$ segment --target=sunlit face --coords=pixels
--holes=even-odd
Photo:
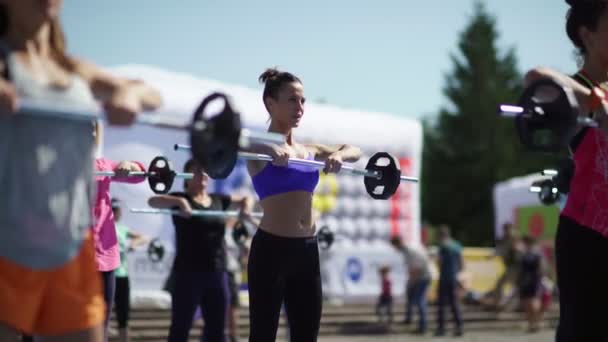
[[[302,84],[298,82],[292,82],[283,85],[275,98],[270,97],[266,98],[266,104],[272,120],[277,122],[286,127],[298,127],[301,119],[304,114],[305,104],[304,89]]]
[[[1,0],[1,3],[6,5],[12,20],[17,22],[26,24],[29,23],[37,23],[47,21],[53,19],[58,18],[60,13],[63,1],[61,0]]]
[[[602,65],[606,67],[608,73],[608,10],[604,10],[603,13],[599,19],[596,30],[592,31],[585,27],[580,27],[579,34],[580,34],[587,51],[587,58],[593,59],[597,65]]]
[[[202,191],[207,188],[209,180],[209,175],[203,170],[201,166],[196,163],[194,163],[192,167],[185,171],[193,174],[193,178],[189,180],[186,180],[187,188],[192,191],[197,192]]]

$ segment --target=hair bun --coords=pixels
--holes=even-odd
[[[280,72],[277,68],[267,68],[259,77],[259,82],[261,83],[265,83],[269,80],[275,78],[281,74],[281,70]]]

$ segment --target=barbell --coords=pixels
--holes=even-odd
[[[529,189],[530,192],[534,193],[538,193],[539,200],[545,205],[551,205],[558,201],[561,195],[554,182],[552,179],[544,179],[537,181],[533,182]]]
[[[533,83],[525,89],[520,98],[518,105],[503,104],[498,107],[500,116],[515,118],[515,124],[521,143],[530,149],[543,152],[558,152],[567,146],[577,131],[577,126],[598,127],[597,122],[591,118],[579,115],[579,106],[572,88],[562,86],[550,79],[542,79]]]
[[[194,178],[192,173],[178,173],[173,170],[169,161],[165,156],[157,156],[151,161],[147,171],[131,171],[126,174],[126,177],[147,177],[149,186],[154,193],[159,194],[164,194],[168,193],[172,186],[175,178],[188,179]],[[94,176],[102,176],[115,177],[116,173],[113,171],[94,171]]]
[[[238,218],[241,212],[237,211],[233,211],[211,210],[192,210],[191,213],[192,216],[202,217],[225,218]],[[142,214],[150,214],[173,215],[180,215],[182,211],[175,209],[166,209],[144,208],[131,208],[130,211],[131,213]],[[264,215],[260,212],[254,212],[249,214],[251,217],[260,218]]]
[[[279,144],[284,142],[284,136],[276,133],[266,132],[255,132],[241,127],[240,114],[234,110],[227,95],[215,92],[204,98],[195,111],[191,123],[185,125],[179,122],[180,117],[170,116],[165,116],[152,112],[141,113],[136,119],[136,124],[157,127],[185,130],[189,131],[189,139],[192,146],[192,156],[204,166],[208,165],[212,159],[215,166],[214,171],[219,173],[210,175],[218,178],[227,170],[232,170],[237,159],[232,157],[232,151],[236,151],[240,148],[246,148],[253,144],[260,143],[275,143]],[[58,118],[76,121],[91,122],[95,120],[103,120],[102,110],[97,107],[89,107],[52,103],[45,101],[24,100],[20,104],[16,115],[30,115],[34,116]],[[220,111],[211,113],[211,107],[218,102],[224,103]]]
[[[165,248],[163,243],[157,237],[149,242],[147,250],[148,259],[155,263],[162,261],[165,254]],[[332,245],[335,240],[335,234],[330,230],[328,226],[323,226],[318,230],[317,237],[319,247],[324,250],[328,250]],[[242,247],[251,234],[249,230],[245,225],[245,224],[239,221],[233,228],[232,237],[236,244]]]
[[[539,199],[544,205],[551,205],[558,201],[562,195],[568,195],[570,188],[570,183],[575,171],[575,165],[572,158],[563,158],[558,164],[557,169],[546,169],[541,171],[541,174],[545,176],[551,176],[551,178],[537,181],[533,183],[529,190],[531,192],[538,193]]]
[[[165,249],[164,245],[160,239],[158,238],[154,238],[148,243],[147,254],[149,260],[155,263],[161,262],[164,257],[165,253]]]
[[[365,169],[358,169],[351,165],[346,164],[342,166],[341,170],[352,174],[364,177],[364,184],[369,195],[375,199],[388,199],[395,193],[398,187],[401,182],[418,182],[418,178],[405,176],[401,175],[398,159],[386,152],[376,152],[368,161]],[[240,158],[246,160],[253,160],[270,162],[274,159],[269,155],[234,151],[236,158]],[[288,163],[290,164],[324,169],[325,163],[320,161],[297,158],[289,158]],[[174,150],[191,150],[190,146],[179,144],[174,144]],[[214,168],[215,166],[212,162],[208,167]]]
[[[328,226],[322,226],[317,233],[317,238],[318,244],[321,249],[326,250],[330,248],[335,240],[335,234],[330,230]],[[233,228],[232,237],[236,244],[240,246],[243,246],[245,242],[252,234],[243,222],[239,221]]]

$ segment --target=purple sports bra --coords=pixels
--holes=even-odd
[[[313,192],[319,180],[319,170],[315,167],[291,164],[286,167],[280,167],[268,162],[264,168],[252,178],[253,187],[261,200],[266,197],[273,195],[295,191],[300,191]],[[307,160],[313,160],[312,155],[308,155]]]

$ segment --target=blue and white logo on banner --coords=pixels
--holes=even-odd
[[[357,282],[361,279],[363,271],[363,266],[361,262],[358,258],[355,257],[351,257],[347,259],[346,264],[346,277],[352,281]]]

